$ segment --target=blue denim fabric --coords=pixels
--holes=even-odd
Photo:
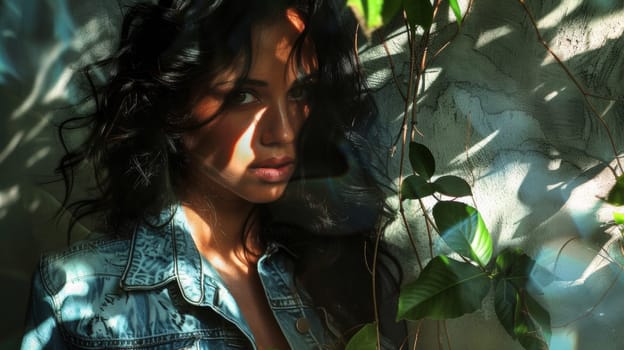
[[[132,240],[95,240],[78,243],[63,252],[43,257],[33,279],[31,303],[22,349],[64,349],[68,348],[105,349],[139,348],[146,349],[255,349],[253,336],[235,301],[214,269],[198,252],[192,239],[183,211],[178,208],[172,221],[162,228],[140,227],[134,234]],[[282,247],[272,244],[258,262],[259,275],[272,311],[292,349],[331,349],[337,346],[337,339],[323,311],[313,307],[307,295],[294,284],[292,256]]]

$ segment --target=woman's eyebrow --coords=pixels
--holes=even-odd
[[[221,81],[216,83],[211,87],[214,89],[223,89],[228,90],[236,87],[245,86],[255,86],[264,87],[268,86],[268,83],[264,81],[256,79],[242,78],[243,79]]]
[[[242,86],[242,85],[246,85],[265,87],[269,85],[266,81],[254,79],[246,78],[238,80],[237,83],[237,85]]]
[[[311,73],[299,75],[295,81],[294,80],[293,85],[304,84],[308,83],[317,79],[318,75],[318,72],[313,72]]]
[[[257,79],[249,78],[244,78],[234,81],[230,80],[221,82],[215,84],[215,86],[233,85],[238,86],[251,86],[266,87],[269,85],[267,81]],[[317,77],[318,73],[314,72],[307,74],[298,76],[296,80],[294,81],[292,85],[304,84],[309,82]]]

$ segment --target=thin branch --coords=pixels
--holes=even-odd
[[[470,0],[463,16],[463,19],[461,23],[457,25],[457,29],[449,40],[448,40],[443,44],[441,48],[434,52],[429,61],[432,62],[437,58],[440,53],[446,49],[448,45],[454,41],[459,34],[461,27],[463,27],[466,18],[470,13],[472,9],[474,0]]]
[[[409,105],[406,101],[403,116],[401,132],[402,138],[401,149],[399,162],[399,174],[398,178],[399,180],[398,189],[399,211],[405,228],[414,252],[420,270],[422,271],[423,267],[422,262],[409,225],[404,209],[401,189],[403,181],[403,175],[406,144],[407,142],[407,118]],[[408,41],[410,41],[410,65],[408,85],[407,95],[409,96],[413,88],[414,72],[415,58],[414,60],[415,52],[414,44],[412,45],[414,38],[410,39],[412,31],[408,31]],[[404,17],[405,19],[405,12]]]
[[[445,333],[448,347],[448,350],[452,350],[451,340],[450,337],[448,327],[447,320],[445,320],[443,321],[444,329]]]
[[[436,331],[437,329],[437,335],[438,347],[440,350],[444,350],[442,341],[441,330],[441,321],[436,321],[436,327],[437,325]]]
[[[405,104],[406,102],[407,104],[407,97],[402,90],[400,82],[397,77],[395,65],[388,48],[387,45],[387,41],[384,39],[382,44],[386,53],[386,56],[388,59],[393,80],[397,90],[401,96]]]
[[[377,298],[376,278],[377,264],[379,246],[382,235],[382,228],[380,227],[377,232],[373,254],[372,271],[372,291],[373,307],[375,324],[375,328],[377,337],[377,349],[381,350],[381,336],[380,329],[379,314]]]

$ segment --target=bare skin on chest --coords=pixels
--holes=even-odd
[[[239,241],[226,240],[222,232],[214,232],[205,225],[204,221],[196,211],[184,206],[184,210],[193,232],[193,238],[199,251],[211,264],[218,273],[235,300],[254,336],[256,345],[261,350],[286,350],[290,348],[270,308],[257,271],[257,259],[255,254],[246,254]]]

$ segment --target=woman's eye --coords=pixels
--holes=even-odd
[[[251,103],[258,101],[258,98],[252,93],[248,91],[237,91],[230,94],[227,99],[228,104],[233,105],[243,105]]]
[[[302,85],[301,85],[291,88],[288,94],[289,98],[294,101],[301,101],[307,99],[308,92],[306,86]]]

